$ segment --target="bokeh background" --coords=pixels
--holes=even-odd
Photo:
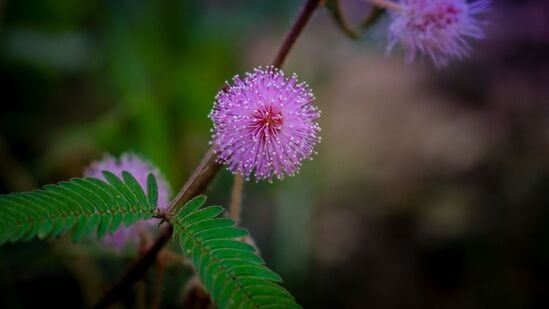
[[[549,302],[549,4],[545,1],[493,1],[493,10],[485,16],[487,39],[474,43],[473,57],[436,70],[427,60],[406,65],[400,51],[386,55],[386,19],[365,33],[359,41],[347,38],[324,7],[317,11],[283,68],[296,73],[312,86],[323,114],[320,120],[323,140],[313,161],[305,163],[301,174],[272,184],[249,182],[245,186],[242,225],[250,230],[269,266],[284,277],[286,286],[306,308],[548,308]],[[2,0],[0,4],[0,192],[24,191],[80,175],[85,166],[105,153],[119,154],[130,149],[147,157],[159,166],[176,190],[181,186],[208,147],[211,124],[207,117],[216,93],[231,76],[270,62],[303,1],[248,1],[120,0],[88,1],[66,0]],[[134,256],[109,254],[85,244],[79,245],[64,240],[6,245],[0,248],[0,308],[23,308],[49,305],[86,307],[94,303],[124,272]],[[189,270],[180,266],[167,269],[162,307],[182,307]],[[223,170],[208,189],[211,203],[229,204],[232,176]],[[366,15],[370,7],[361,0],[345,0],[343,8],[353,24]],[[117,306],[138,307],[138,292],[134,289]],[[154,267],[141,285],[149,299],[155,275]]]

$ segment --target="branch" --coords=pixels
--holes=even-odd
[[[274,67],[280,68],[284,62],[290,50],[294,46],[295,42],[309,20],[320,1],[309,1],[308,0],[297,19],[294,23],[292,27],[285,36],[283,43],[279,49],[272,63]],[[236,174],[234,177],[234,182],[229,210],[230,218],[238,224],[240,219],[242,192],[243,188],[244,176]]]
[[[107,293],[103,297],[93,308],[106,308],[115,301],[132,287],[134,283],[143,278],[149,268],[155,261],[158,253],[167,242],[171,239],[173,232],[173,227],[170,225],[162,231],[161,234],[157,239],[152,247],[134,264],[130,268],[122,280],[117,284]]]
[[[156,275],[154,288],[150,308],[153,309],[159,309],[162,301],[162,296],[164,276],[166,266],[163,261],[157,259],[156,268]]]
[[[320,0],[308,0],[307,2],[301,11],[300,14],[287,34],[284,39],[283,43],[271,64],[276,67],[281,67],[285,60],[290,50],[293,46],[297,38],[300,34],[309,20],[312,14],[315,10],[319,4]]]
[[[236,223],[234,224],[239,224],[241,210],[242,194],[244,182],[244,176],[236,174],[234,177],[234,182],[232,191],[231,196],[231,200],[229,206],[229,217]]]
[[[394,2],[390,0],[369,0],[369,2],[381,8],[389,9],[391,10],[398,11],[402,10],[402,6],[398,3]]]
[[[151,249],[142,256],[127,272],[120,282],[107,292],[104,296],[97,304],[94,308],[105,308],[114,302],[131,288],[134,283],[144,277],[148,269],[152,266],[156,259],[158,253],[166,243],[170,240],[173,233],[173,228],[170,224],[161,234],[157,239]],[[216,174],[220,167],[220,165],[216,160],[215,152],[210,148],[199,165],[171,203],[163,218],[169,222],[179,207],[204,190]],[[290,29],[272,63],[276,67],[280,67],[284,62],[291,48],[309,20],[312,14],[321,0],[307,0],[307,1],[291,29]]]
[[[212,146],[205,154],[200,163],[191,176],[175,197],[170,204],[164,217],[168,222],[177,212],[178,208],[183,205],[195,196],[203,192],[216,174],[221,166],[217,161],[217,157]]]

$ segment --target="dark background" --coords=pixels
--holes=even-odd
[[[355,42],[339,31],[325,7],[317,11],[289,58],[284,70],[297,73],[311,85],[323,114],[320,120],[323,140],[312,162],[305,162],[301,174],[273,184],[249,182],[245,185],[243,226],[250,230],[269,266],[284,277],[286,286],[306,308],[548,308],[549,301],[549,7],[546,1],[493,1],[493,10],[485,16],[487,39],[473,43],[474,55],[465,61],[453,61],[449,68],[435,69],[428,60],[406,65],[400,51],[386,55],[386,19]],[[234,75],[270,62],[303,1],[173,1],[120,0],[89,1],[63,0],[0,1],[0,192],[25,191],[82,174],[83,167],[107,153],[119,154],[131,149],[155,161],[176,189],[181,186],[208,147],[211,123],[207,117],[218,89]],[[0,308],[32,307],[49,305],[83,307],[93,304],[123,273],[134,256],[108,254],[89,244],[75,245],[64,239],[6,245],[0,248]],[[190,270],[177,266],[167,270],[163,307],[180,306]],[[208,191],[211,203],[228,204],[232,176],[223,170]],[[365,16],[370,8],[360,0],[344,0],[344,8],[354,22]],[[135,289],[119,305],[135,307]],[[154,268],[145,281],[147,298],[154,283]]]

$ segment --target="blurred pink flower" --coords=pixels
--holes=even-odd
[[[106,181],[101,171],[109,171],[121,178],[123,170],[132,174],[146,193],[147,187],[147,177],[150,172],[155,176],[158,184],[158,199],[157,208],[164,209],[168,206],[169,202],[170,189],[168,183],[160,172],[154,165],[135,154],[131,153],[123,153],[118,160],[110,155],[104,155],[100,161],[96,161],[90,164],[86,169],[84,173],[84,177],[94,177]],[[115,233],[106,236],[101,240],[104,244],[119,251],[128,246],[137,244],[140,238],[138,233],[145,231],[158,224],[159,220],[154,219],[138,222],[128,227],[121,226]]]
[[[253,172],[257,180],[272,180],[274,175],[280,180],[286,175],[293,175],[299,171],[302,161],[312,155],[314,146],[320,141],[319,133],[320,128],[315,121],[320,115],[319,110],[311,103],[315,98],[306,83],[299,83],[296,74],[286,78],[283,72],[273,67],[263,69],[259,67],[242,79],[238,76],[234,77],[233,84],[218,93],[210,116],[214,124],[214,132],[212,142],[220,162],[224,162],[232,173],[244,175],[248,179]]]
[[[401,0],[398,9],[391,10],[391,23],[389,29],[390,40],[389,51],[398,43],[407,51],[407,61],[413,61],[418,53],[429,56],[437,67],[446,66],[451,58],[462,59],[470,54],[471,49],[467,39],[480,39],[484,37],[484,32],[481,27],[481,23],[476,16],[487,11],[491,2],[487,0],[479,0],[470,4],[464,0]]]

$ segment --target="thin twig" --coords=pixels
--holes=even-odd
[[[170,240],[173,233],[173,227],[169,225],[161,233],[153,245],[127,272],[120,282],[107,292],[95,307],[98,308],[104,308],[111,304],[128,290],[130,289],[134,282],[142,278],[155,261],[158,253],[166,243]],[[172,217],[179,202],[183,204],[195,196],[201,193],[213,178],[219,169],[220,165],[216,162],[214,153],[211,148],[206,154],[201,162],[170,205],[168,211],[164,217],[167,221]]]
[[[244,182],[244,176],[236,174],[234,177],[233,187],[231,195],[231,200],[229,208],[229,216],[237,225],[240,220],[241,205],[242,197],[242,193]]]
[[[144,254],[127,272],[120,282],[107,292],[95,307],[98,308],[104,308],[111,304],[130,289],[134,283],[143,277],[146,273],[148,269],[154,262],[158,253],[162,248],[170,239],[173,233],[173,226],[169,225],[163,230],[149,251]],[[168,222],[175,214],[178,208],[192,198],[202,192],[211,181],[216,174],[220,167],[213,149],[209,149],[199,165],[171,203],[166,214],[162,217]],[[319,4],[320,0],[307,0],[307,2],[301,11],[293,26],[288,33],[272,64],[276,67],[280,67],[285,60],[291,48],[309,20],[313,12]]]
[[[165,266],[165,267],[169,267],[174,265],[179,266],[183,265],[184,266],[188,267],[192,267],[192,264],[188,258],[181,254],[170,251],[172,250],[167,249],[163,249],[158,255],[157,259],[161,261]]]
[[[182,206],[193,197],[204,191],[207,186],[211,181],[218,171],[221,165],[217,161],[217,157],[212,147],[206,153],[202,160],[189,179],[184,185],[170,204],[164,218],[169,221],[177,212],[178,208]]]
[[[286,35],[282,45],[278,51],[272,63],[273,66],[277,67],[281,67],[285,60],[290,50],[293,46],[297,38],[300,34],[309,20],[312,14],[315,10],[319,4],[320,0],[308,0],[307,2],[301,11],[300,14],[294,23],[292,27]]]
[[[198,277],[195,275],[189,279],[184,289],[183,297],[181,305],[181,308],[206,309],[210,309],[215,308],[212,303],[209,294],[205,290]]]
[[[374,25],[383,15],[386,11],[386,9],[381,7],[375,6],[373,6],[370,11],[369,13],[360,25],[360,29],[364,30]]]
[[[398,3],[394,2],[390,0],[367,0],[367,2],[369,2],[379,7],[388,9],[398,11],[402,9],[402,6]]]
[[[310,18],[320,2],[320,0],[308,0],[292,27],[287,33],[280,48],[271,64],[275,67],[280,68],[286,59],[289,52],[294,45],[298,37],[301,33],[310,19]],[[234,220],[238,224],[240,220],[241,204],[244,177],[238,174],[234,176],[234,180],[230,206],[229,211],[230,218]]]
[[[140,309],[145,309],[146,307],[146,286],[144,280],[141,280],[137,282],[137,287],[135,297],[135,308]]]
[[[165,264],[159,259],[157,259],[156,268],[156,275],[154,289],[153,291],[151,304],[150,308],[152,309],[156,309],[160,308],[162,298],[162,294],[164,278],[165,268]]]
[[[334,19],[340,28],[343,32],[353,39],[359,39],[361,34],[360,31],[353,29],[353,26],[350,24],[342,10],[340,0],[333,0],[335,1],[330,1],[325,4],[334,18]]]
[[[163,229],[160,236],[156,240],[153,246],[131,266],[121,281],[111,288],[95,306],[95,308],[105,308],[116,301],[120,296],[125,294],[133,285],[134,283],[143,278],[149,268],[155,261],[158,253],[171,238],[173,233],[173,227],[170,225]]]

